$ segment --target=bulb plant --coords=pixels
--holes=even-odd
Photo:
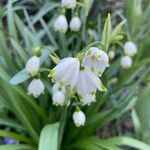
[[[62,0],[58,2],[52,1],[34,1],[26,4],[26,1],[14,1],[8,0],[8,3],[0,9],[0,77],[0,87],[1,91],[0,98],[0,134],[1,140],[0,150],[10,149],[15,150],[78,150],[82,149],[89,150],[115,150],[124,149],[124,146],[137,149],[150,150],[149,141],[144,139],[146,131],[148,128],[146,120],[147,118],[143,119],[143,114],[148,114],[149,110],[147,105],[142,104],[143,96],[147,104],[149,84],[148,83],[150,71],[148,67],[150,63],[147,50],[149,43],[149,28],[144,24],[147,19],[147,15],[150,10],[150,5],[144,6],[145,10],[140,7],[139,0],[126,1],[125,6],[127,10],[118,15],[117,12],[105,15],[98,15],[98,20],[93,20],[91,24],[89,20],[94,2],[75,0]],[[127,112],[132,123],[126,126],[132,129],[127,137],[125,132],[119,130],[122,126],[122,122],[127,120]],[[38,11],[33,11],[33,14],[28,12],[34,3]],[[118,24],[117,14],[121,19]],[[127,11],[132,11],[129,15]],[[134,16],[139,18],[135,20]],[[146,107],[147,110],[141,109]],[[6,20],[7,26],[5,24]]]

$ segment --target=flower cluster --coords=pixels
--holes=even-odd
[[[88,50],[83,52],[75,58],[71,57],[68,57],[61,60],[51,71],[49,75],[55,83],[53,87],[53,104],[58,105],[64,105],[65,101],[65,87],[69,86],[71,90],[78,94],[79,100],[80,101],[82,105],[89,105],[93,102],[95,102],[95,95],[97,90],[102,91],[106,91],[106,89],[99,78],[105,70],[109,65],[109,59],[107,54],[102,50],[96,47],[92,47]],[[76,126],[79,126],[84,125],[85,120],[85,116],[83,112],[82,111],[78,109],[73,115],[73,119]]]
[[[69,25],[68,24],[67,19],[63,10],[62,14],[59,15],[56,19],[54,23],[54,30],[57,31],[58,31],[62,33],[66,33],[68,29],[68,25],[69,26],[71,31],[75,31],[75,32],[80,30],[81,25],[81,21],[79,17],[77,16],[77,12],[72,18]],[[61,5],[64,11],[65,8],[66,9],[74,9],[76,6],[76,0],[63,0],[61,1]]]
[[[42,81],[38,78],[37,78],[40,67],[40,57],[39,57],[35,55],[33,56],[28,60],[26,64],[25,69],[33,78],[29,85],[28,86],[28,94],[30,94],[34,96],[36,98],[41,95],[44,91],[45,87]]]
[[[123,69],[124,68],[130,68],[132,65],[132,58],[137,52],[137,48],[135,44],[131,41],[127,41],[129,42],[126,42],[124,46],[124,50],[125,56],[122,57],[120,62]]]

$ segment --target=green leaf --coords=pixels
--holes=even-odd
[[[112,42],[116,42],[114,41],[117,40],[117,36],[121,34],[122,34],[122,28],[126,21],[125,20],[121,22],[115,27],[115,28],[112,32],[110,41]]]
[[[38,150],[57,150],[58,139],[59,129],[59,123],[55,123],[55,124],[46,125],[42,130],[40,137],[39,147]]]
[[[109,13],[105,23],[103,32],[102,37],[101,44],[102,42],[101,48],[106,51],[108,51],[109,43],[110,43],[111,33],[111,18]]]
[[[141,150],[150,150],[150,146],[138,140],[128,137],[115,137],[107,139],[106,139],[108,143],[109,143],[116,145],[120,145],[118,146],[124,145],[134,148]]]
[[[45,60],[49,59],[47,58],[51,56],[50,55],[54,50],[55,52],[55,48],[52,46],[46,46],[48,47],[44,47],[42,50],[42,54],[40,58],[40,64],[42,64],[46,61]]]
[[[14,2],[11,0],[8,1],[7,10],[7,15],[8,29],[10,34],[14,39],[18,41],[17,31],[15,26],[14,15],[12,4]]]
[[[96,146],[98,146],[94,148],[96,148],[98,147],[100,149],[105,150],[103,149],[110,150],[121,150],[123,149],[118,147],[121,146],[126,146],[134,148],[141,150],[149,150],[150,148],[150,146],[138,140],[128,137],[112,137],[114,138],[103,139],[89,138],[79,139],[79,141],[71,147],[79,148],[83,148],[87,150],[93,149],[95,145]]]
[[[94,1],[95,0],[84,0],[83,6],[84,14],[86,17],[87,17],[91,8]]]
[[[11,42],[13,47],[15,51],[16,52],[18,52],[16,53],[20,56],[20,60],[21,58],[25,63],[27,59],[27,54],[20,44],[16,41],[13,39],[11,39]]]
[[[10,81],[11,84],[16,85],[25,81],[30,78],[30,76],[28,72],[27,73],[25,69],[23,69],[23,70],[16,74]]]
[[[120,148],[116,146],[111,143],[104,140],[98,140],[94,138],[83,138],[85,139],[80,139],[75,145],[75,147],[86,148],[84,149],[89,150],[93,149],[96,150],[94,149],[100,150],[98,149],[107,150],[122,150]]]
[[[0,121],[0,125],[4,125],[10,127],[21,130],[25,130],[25,128],[20,124],[12,119],[8,118],[9,117],[3,116],[1,114]]]
[[[41,18],[45,15],[50,11],[54,9],[55,9],[55,8],[60,6],[60,3],[48,2],[46,3],[45,4],[42,8],[41,6],[41,9],[39,11],[34,17],[32,21],[32,24],[35,24],[38,20],[39,22],[39,18]]]
[[[51,43],[51,45],[52,43],[54,47],[55,45],[56,49],[58,47],[57,42],[56,42],[54,37],[52,33],[44,20],[45,19],[40,18],[40,21],[42,26],[45,31],[45,32],[47,35]]]
[[[32,146],[24,144],[11,144],[9,145],[0,145],[0,150],[36,150],[36,148]]]
[[[25,142],[31,144],[33,143],[32,139],[27,137],[22,134],[18,134],[14,132],[7,131],[3,130],[0,130],[0,136],[3,137],[8,137],[13,138],[19,141]]]
[[[141,92],[138,98],[135,109],[136,111],[136,113],[140,123],[140,127],[138,131],[140,134],[142,138],[141,139],[146,142],[150,144],[150,118],[149,120],[150,116],[150,108],[149,110],[150,106],[150,83],[149,86],[142,91],[144,92]]]

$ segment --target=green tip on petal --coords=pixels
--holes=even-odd
[[[50,55],[50,57],[55,64],[58,64],[60,61],[59,57],[56,55]]]
[[[103,85],[101,81],[100,80],[98,89],[101,91],[106,91],[107,90],[104,85]]]
[[[52,69],[49,74],[48,76],[49,78],[53,78],[54,76],[54,70]]]

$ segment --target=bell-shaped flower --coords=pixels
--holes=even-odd
[[[79,31],[81,26],[81,22],[79,17],[75,16],[71,19],[69,26],[72,32],[73,31]]]
[[[125,43],[124,47],[124,51],[126,55],[130,56],[134,56],[137,52],[137,48],[135,44],[131,41],[129,41]]]
[[[73,119],[74,123],[76,126],[77,127],[84,126],[86,119],[86,117],[84,113],[80,110],[79,111],[75,111],[73,114]]]
[[[65,94],[61,91],[56,91],[53,95],[52,97],[53,105],[60,106],[58,105],[63,106],[64,105],[65,99]]]
[[[92,94],[96,92],[97,89],[101,91],[106,91],[106,88],[102,85],[101,81],[92,71],[88,69],[83,67],[84,68],[81,68],[79,72],[78,79],[76,86],[76,90],[77,92],[80,96],[88,94]]]
[[[111,60],[114,59],[115,55],[115,52],[111,50],[111,51],[108,52],[108,55]]]
[[[58,91],[60,91],[64,93],[65,95],[66,89],[63,85],[62,85],[59,83],[55,83],[52,88],[52,92],[53,94]]]
[[[130,68],[132,65],[132,58],[129,56],[123,56],[121,59],[120,63],[121,63],[122,68]]]
[[[83,105],[90,105],[91,103],[96,101],[95,94],[95,93],[91,94],[87,94],[83,96],[80,96],[80,100],[82,101]]]
[[[43,83],[40,79],[33,79],[30,83],[28,87],[28,94],[32,94],[33,96],[37,98],[39,96],[44,92],[45,87]]]
[[[104,71],[109,65],[109,60],[108,56],[105,52],[101,50],[96,47],[91,47],[85,54],[85,56],[83,58],[83,66],[85,66],[85,67],[90,69],[94,72],[99,76],[101,76],[101,75]]]
[[[74,87],[78,79],[79,70],[80,64],[79,60],[77,58],[67,57],[69,58],[62,59],[53,70],[52,69],[49,75],[50,78],[51,76],[54,82],[59,82],[64,85],[66,86],[69,85],[72,87]]]
[[[66,17],[67,16],[61,15],[59,16],[58,17],[55,21],[54,26],[54,30],[57,31],[61,32],[62,33],[66,33],[68,28],[68,23]]]
[[[61,0],[61,4],[63,8],[64,7],[70,9],[74,9],[76,6],[76,0]]]
[[[27,62],[25,68],[27,72],[31,74],[31,76],[35,76],[38,72],[40,67],[40,58],[36,56],[34,56],[30,58]]]

